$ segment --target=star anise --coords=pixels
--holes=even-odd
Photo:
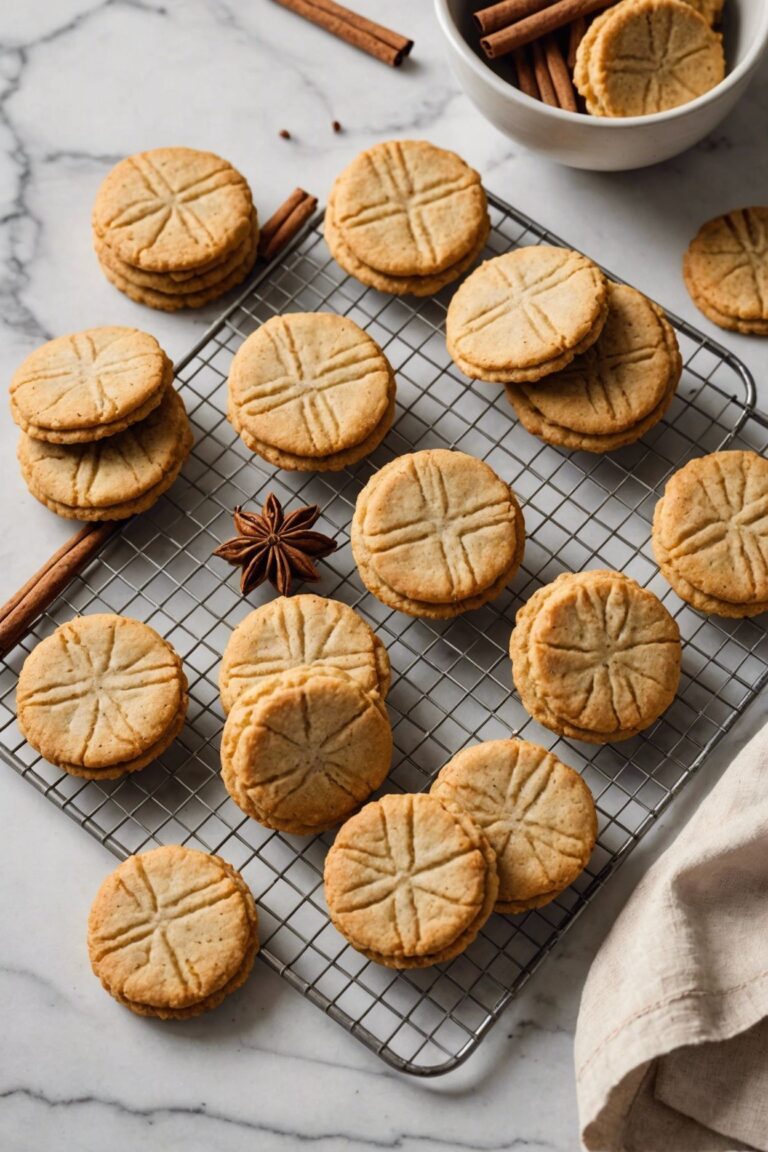
[[[320,515],[319,505],[305,506],[285,515],[280,503],[274,494],[267,495],[261,514],[243,511],[241,505],[234,508],[234,524],[239,535],[215,549],[214,554],[234,565],[242,567],[241,589],[244,596],[268,580],[281,595],[289,595],[293,578],[316,582],[320,577],[313,559],[327,556],[337,548],[336,541],[318,532],[310,530]]]

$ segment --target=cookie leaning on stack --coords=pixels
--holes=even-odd
[[[154,308],[167,311],[204,306],[243,281],[256,261],[259,232],[257,216],[246,179],[230,164],[215,154],[186,148],[158,148],[125,158],[110,171],[97,192],[92,218],[94,245],[101,267],[108,279],[130,298]]]
[[[385,141],[359,154],[335,181],[325,214],[325,238],[332,255],[344,270],[368,286],[393,294],[433,295],[468,269],[485,246],[490,227],[486,199],[479,175],[457,155],[424,141]]]
[[[64,518],[94,521],[122,519],[150,507],[171,486],[192,446],[192,434],[184,406],[173,386],[173,367],[154,337],[131,328],[109,327],[88,330],[50,341],[31,354],[15,372],[10,388],[12,416],[22,429],[17,451],[22,474],[33,496]]]
[[[720,327],[745,334],[768,336],[768,206],[763,205],[730,212],[704,223],[685,253],[683,267],[684,281],[694,303],[701,312]]]

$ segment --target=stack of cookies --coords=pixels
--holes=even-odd
[[[487,464],[462,452],[439,449],[401,455],[374,474],[357,498],[351,533],[351,546],[362,579],[369,591],[386,605],[414,616],[449,618],[478,607],[499,595],[516,574],[523,557],[525,534],[522,513],[512,490]]]
[[[28,356],[15,373],[10,387],[12,416],[22,430],[17,453],[23,477],[33,495],[63,518],[94,521],[123,519],[148,508],[172,485],[192,446],[192,434],[184,406],[173,386],[173,366],[152,335],[130,328],[104,326],[52,340]]]
[[[380,346],[350,318],[330,313],[289,313],[271,318],[245,340],[232,361],[228,383],[228,417],[248,447],[276,467],[302,471],[337,471],[357,462],[376,448],[391,426],[395,412],[395,376]]]
[[[697,308],[712,321],[727,330],[759,336],[768,336],[768,204],[730,212],[704,223],[685,253],[683,268],[685,284]]]
[[[117,615],[96,614],[74,618],[38,644],[26,659],[19,677],[17,692],[17,717],[19,729],[32,747],[48,761],[75,776],[98,780],[113,779],[147,766],[169,747],[183,727],[188,703],[187,683],[180,658],[169,644],[145,623]]]
[[[257,217],[247,180],[230,164],[215,154],[179,147],[144,151],[120,161],[108,174],[97,192],[92,218],[94,245],[101,266],[108,279],[131,299],[164,311],[201,307],[244,281],[256,261],[259,232]]]
[[[384,141],[359,154],[335,180],[328,202],[325,219],[325,238],[332,255],[346,272],[379,291],[398,295],[431,296],[465,272],[481,253],[489,232],[488,206],[479,175],[455,154],[423,141]]]
[[[392,734],[384,700],[390,681],[389,661],[383,647],[366,623],[348,606],[319,597],[306,594],[291,600],[282,597],[251,613],[235,630],[224,654],[220,676],[222,700],[228,714],[221,741],[222,778],[233,800],[245,813],[267,827],[302,835],[316,833],[343,821],[383,783],[391,764]]]

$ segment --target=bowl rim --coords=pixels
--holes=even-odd
[[[433,0],[438,22],[446,38],[479,77],[489,83],[498,94],[525,107],[560,121],[584,126],[586,131],[596,129],[619,130],[623,128],[658,125],[683,118],[724,96],[744,75],[753,70],[768,45],[768,3],[763,4],[762,24],[743,58],[731,72],[715,87],[694,100],[663,112],[631,117],[612,117],[594,116],[553,107],[526,95],[494,73],[487,63],[474,52],[460,32],[449,6],[449,0]]]

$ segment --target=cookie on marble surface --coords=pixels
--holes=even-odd
[[[253,897],[241,875],[222,858],[178,845],[165,845],[126,859],[103,881],[92,906],[88,923],[88,948],[92,969],[110,995],[137,1014],[164,1019],[186,1019],[213,1008],[246,981],[258,950],[257,913]]]
[[[499,885],[495,911],[514,914],[550,901],[574,881],[589,861],[597,835],[597,816],[591,792],[579,774],[562,763],[547,749],[521,739],[486,741],[464,749],[442,768],[429,792],[452,811],[465,813],[481,828],[496,854]]]
[[[768,335],[768,206],[757,206],[734,211],[706,222],[691,242],[684,256],[683,270],[686,286],[696,306],[710,319],[721,327],[746,334]]]
[[[199,268],[221,258],[238,247],[250,233],[252,225],[252,197],[245,178],[230,164],[215,154],[182,147],[170,147],[141,152],[123,159],[107,175],[97,193],[92,216],[94,235],[125,263],[148,271],[165,272]]]
[[[171,363],[154,337],[135,328],[123,327],[99,327],[50,340],[32,352],[15,371],[10,387],[11,414],[17,425],[32,438],[53,443],[87,443],[118,433],[148,415],[160,402],[173,374]]]
[[[341,468],[363,457],[383,438],[393,419],[395,387],[391,366],[378,344],[350,319],[331,313],[291,313],[271,318],[245,340],[233,359],[228,380],[228,416],[247,446],[282,467],[315,470],[317,464],[324,468]]]
[[[768,461],[753,451],[723,451],[692,460],[670,477],[654,514],[652,541],[654,553],[662,573],[680,597],[702,612],[733,618],[752,616],[768,611]]]
[[[557,733],[593,744],[629,739],[652,724],[675,698],[680,674],[681,652],[679,626],[658,598],[618,571],[593,570],[576,574],[566,573],[537,591],[518,612],[510,641],[513,681],[525,708],[538,721]]]
[[[367,692],[377,691],[383,700],[388,692],[391,674],[387,650],[363,618],[349,606],[338,601],[311,594],[300,594],[291,597],[281,596],[254,610],[240,622],[231,635],[222,658],[219,681],[222,702],[225,712],[229,712],[237,699],[252,685],[268,677],[301,666],[320,665],[341,669],[350,676]]]
[[[74,618],[36,645],[22,666],[17,689],[17,722],[24,737],[46,760],[77,776],[93,779],[113,779],[148,765],[170,745],[183,726],[188,700],[186,679],[180,659],[169,643],[145,623],[118,615],[96,614]]]
[[[237,806],[262,825],[295,834],[307,835],[335,826],[361,805],[384,780],[391,765],[392,733],[385,706],[377,691],[366,692],[352,676],[341,669],[316,665],[299,667],[255,682],[235,699],[224,726],[221,748],[222,779]]]
[[[598,341],[562,370],[535,384],[506,385],[507,395],[525,429],[550,443],[578,450],[606,452],[635,441],[660,420],[672,400],[681,376],[682,362],[675,332],[658,306],[630,286],[609,283],[609,314]]]
[[[332,192],[327,204],[324,222],[324,236],[329,249],[337,263],[348,273],[364,284],[378,291],[395,295],[432,296],[451,283],[471,267],[482,253],[490,232],[490,220],[486,214],[480,226],[474,245],[458,261],[439,273],[417,276],[394,276],[372,268],[360,260],[346,244],[335,222],[335,204]]]
[[[372,960],[394,969],[419,968],[450,960],[470,945],[492,912],[499,889],[495,855],[486,837],[467,815],[450,811],[435,797],[423,794],[388,795],[367,805],[342,826],[326,858],[324,873],[325,896],[332,922],[354,948]]]
[[[568,249],[540,245],[521,248],[486,261],[467,278],[451,299],[446,319],[447,348],[457,366],[470,378],[503,383],[517,383],[538,380],[568,365],[578,353],[584,352],[599,336],[608,314],[608,291],[606,277],[590,259]]]
[[[153,505],[175,480],[192,446],[192,433],[183,402],[173,387],[167,387],[161,402],[146,418],[114,436],[92,443],[58,445],[35,440],[22,433],[17,452],[23,476],[31,493],[42,503],[64,518],[93,521],[124,519]]]
[[[499,594],[514,576],[522,560],[525,540],[523,517],[516,499],[508,485],[485,463],[462,452],[439,449],[401,455],[374,474],[357,497],[351,532],[352,550],[365,586],[383,603],[411,615],[438,618],[449,618],[482,605]]]
[[[479,175],[455,154],[424,141],[400,140],[379,143],[359,154],[337,178],[333,186],[334,222],[345,244],[361,263],[390,277],[432,276],[449,269],[475,248],[487,214],[486,198]]]

